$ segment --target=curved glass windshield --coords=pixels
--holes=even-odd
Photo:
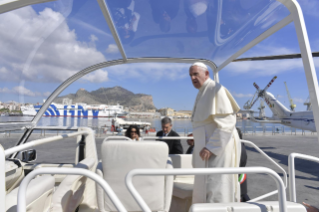
[[[31,121],[40,108],[47,97],[65,80],[87,67],[103,62],[122,58],[101,9],[103,5],[91,0],[59,0],[38,4],[30,5],[6,12],[5,8],[10,8],[15,1],[0,4],[0,18],[0,80],[1,84],[0,89],[0,121]],[[212,1],[204,0],[115,0],[105,0],[126,54],[128,58],[149,57],[199,58],[213,61],[217,66],[252,40],[288,15],[288,10],[275,0],[216,0]],[[100,69],[80,79],[79,83],[101,83],[109,80],[108,71]],[[49,107],[45,115],[57,115],[55,107]]]
[[[288,15],[289,11],[280,3],[275,0],[164,0],[144,0],[140,1],[132,0],[106,0],[119,36],[124,46],[127,56],[131,58],[144,57],[163,57],[186,58],[200,58],[213,61],[218,66],[229,57],[255,38]]]
[[[0,85],[0,102],[1,100],[0,110],[1,114],[0,121],[31,121],[45,100],[60,84],[73,75],[82,70],[92,65],[110,60],[120,59],[121,56],[116,46],[107,24],[98,4],[97,1],[83,0],[79,1],[65,0],[32,5],[24,7],[11,11],[0,14]],[[84,77],[80,81],[84,84],[102,82],[108,80],[107,72],[102,70],[97,71]]]

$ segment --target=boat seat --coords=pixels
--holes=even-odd
[[[27,188],[26,197],[27,211],[30,212],[39,212],[48,211],[50,205],[52,194],[54,190],[54,186],[55,182],[54,177],[49,175],[44,175],[46,176],[41,176],[31,180]],[[16,212],[17,210],[17,200],[18,192],[19,188],[16,188],[6,195],[6,211],[9,212]]]
[[[50,211],[55,212],[74,212],[79,205],[80,205],[84,198],[84,196],[83,195],[86,187],[86,183],[87,177],[78,175],[67,175],[60,184],[56,190],[53,195],[51,204]],[[81,168],[90,170],[94,165],[95,163],[95,159],[93,158],[86,158],[78,163],[74,168]]]
[[[225,211],[240,212],[280,212],[279,207],[278,201],[264,201],[262,202],[256,202],[234,203],[201,203],[192,205],[189,211],[190,212],[227,212]],[[298,203],[290,202],[287,201],[287,212],[306,212],[306,208],[302,205]]]
[[[7,193],[9,193],[15,188],[16,188],[23,178],[24,177],[23,168],[19,160],[6,160],[5,163],[5,171],[6,189]]]
[[[116,141],[108,141],[102,143],[101,153],[102,157],[102,163],[99,163],[97,169],[97,174],[105,179],[123,204],[127,211],[142,211],[127,189],[125,183],[126,174],[133,169],[155,169],[172,168],[171,162],[168,156],[168,146],[163,142],[150,142],[146,141],[141,143],[137,142],[124,141],[120,142]],[[169,211],[171,201],[173,185],[173,176],[135,176],[133,182],[134,186],[152,211]],[[117,211],[115,207],[99,185],[97,185],[97,195],[99,210],[100,212],[113,211]]]
[[[173,195],[172,200],[171,207],[170,211],[174,212],[177,211],[188,211],[192,203],[192,195],[194,183],[194,175],[178,175],[174,177]],[[171,154],[173,155],[169,155],[172,161],[174,169],[175,168],[193,168],[192,163],[192,154]]]

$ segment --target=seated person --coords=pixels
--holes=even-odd
[[[189,147],[186,152],[186,154],[192,154],[193,153],[194,145],[194,140],[192,139],[188,139],[187,142],[189,146]],[[193,137],[193,134],[191,133],[187,135],[189,137]]]
[[[166,137],[164,136],[173,137],[179,137],[179,134],[172,130],[172,122],[170,118],[168,117],[164,117],[161,121],[162,131],[157,132],[156,136],[159,137]],[[167,144],[169,148],[169,154],[183,154],[183,148],[181,144],[179,139],[175,139],[177,140],[163,140],[163,142],[167,143]]]
[[[125,136],[130,138],[135,141],[139,141],[141,140],[139,127],[135,125],[130,125],[126,132],[125,131]]]

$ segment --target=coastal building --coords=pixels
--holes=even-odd
[[[175,111],[173,110],[175,109],[169,108],[162,108],[157,111],[162,115],[160,116],[174,116]]]
[[[128,116],[128,118],[132,118],[137,119],[141,118],[142,119],[147,119],[160,118],[160,114],[157,112],[130,112]]]

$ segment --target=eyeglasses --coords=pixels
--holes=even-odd
[[[133,132],[133,130],[129,133],[137,133],[137,131],[135,129]]]

